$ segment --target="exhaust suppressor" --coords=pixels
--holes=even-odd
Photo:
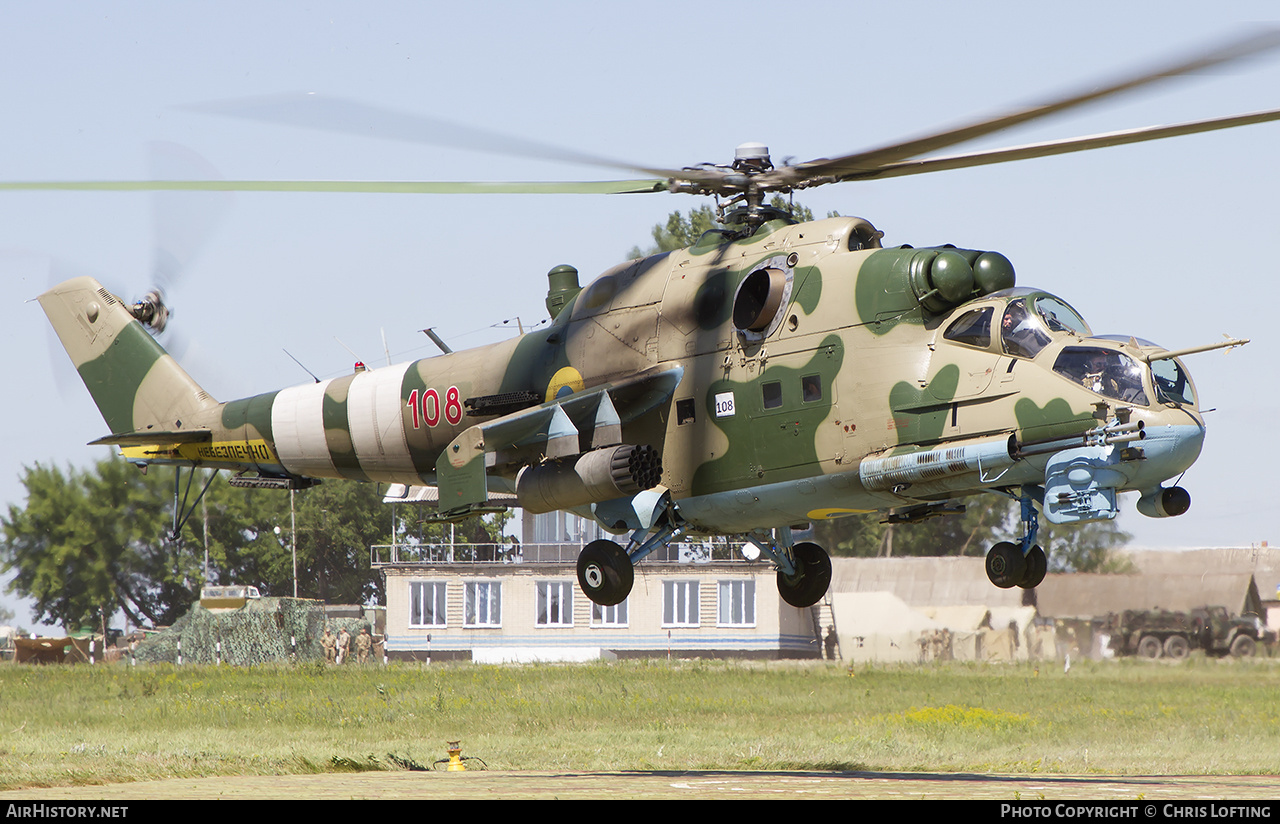
[[[555,459],[521,469],[516,478],[516,493],[519,506],[535,514],[571,508],[633,495],[658,485],[661,481],[662,467],[659,453],[651,446],[622,445],[594,450],[577,456]]]

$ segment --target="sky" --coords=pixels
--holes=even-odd
[[[1274,3],[1132,2],[821,2],[647,3],[125,2],[106,4],[59,2],[0,4],[0,180],[149,179],[157,155],[168,170],[211,168],[227,179],[592,180],[639,177],[627,172],[222,118],[185,109],[195,103],[310,90],[659,168],[730,160],[739,142],[764,141],[776,159],[808,160],[873,147],[1094,84],[1280,20]],[[684,195],[535,195],[195,194],[0,192],[0,348],[12,369],[0,433],[0,504],[23,505],[22,468],[42,464],[87,466],[107,453],[86,443],[108,432],[32,299],[65,276],[92,274],[121,295],[135,298],[151,286],[154,249],[207,224],[213,231],[168,292],[175,316],[165,342],[210,394],[223,401],[311,381],[285,350],[322,378],[348,373],[355,357],[378,366],[436,353],[419,330],[430,325],[455,349],[496,341],[545,319],[546,271],[567,262],[589,278],[621,261],[671,211],[703,202]],[[1280,123],[1086,153],[813,190],[796,198],[820,215],[832,210],[867,218],[885,233],[884,245],[939,245],[1000,251],[1015,264],[1019,285],[1042,287],[1072,303],[1100,334],[1129,333],[1175,349],[1248,336],[1248,347],[1188,357],[1210,428],[1201,458],[1182,480],[1194,503],[1180,519],[1148,520],[1126,495],[1120,525],[1144,547],[1246,546],[1277,540],[1272,473],[1280,452],[1268,422],[1280,407],[1275,329]],[[948,151],[989,148],[1280,107],[1279,53],[1054,117]],[[24,604],[0,592],[25,626]]]

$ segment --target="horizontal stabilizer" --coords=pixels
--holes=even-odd
[[[140,431],[127,433],[115,434],[91,441],[89,445],[103,445],[125,447],[147,446],[209,442],[212,438],[212,432],[208,430],[181,430],[179,431]]]

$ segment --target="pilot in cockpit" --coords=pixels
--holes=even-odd
[[[1010,355],[1032,358],[1051,340],[1040,324],[1038,316],[1028,310],[1023,299],[1010,302],[1002,319],[1001,330],[1004,351]]]
[[[1106,352],[1100,351],[1093,351],[1087,361],[1082,381],[1083,386],[1092,391],[1112,397],[1119,397],[1119,386],[1114,377],[1107,374]]]

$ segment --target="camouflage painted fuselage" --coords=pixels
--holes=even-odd
[[[1192,389],[1172,403],[1146,371],[1140,397],[1100,394],[1061,369],[1063,351],[1103,349],[1136,363],[1160,349],[1133,341],[1090,339],[1087,330],[1045,327],[1037,353],[1011,353],[997,329],[982,337],[951,332],[961,316],[999,318],[1014,301],[1034,302],[1040,293],[1012,288],[1012,274],[958,290],[926,265],[949,250],[881,249],[865,220],[834,218],[802,224],[767,223],[749,238],[729,241],[712,234],[690,249],[629,262],[608,271],[568,299],[550,326],[514,340],[225,403],[215,403],[170,359],[122,304],[90,279],[71,280],[40,298],[103,414],[117,442],[131,460],[208,466],[281,478],[338,478],[441,487],[442,511],[482,504],[487,492],[515,492],[520,469],[618,443],[653,446],[662,456],[662,482],[693,531],[733,533],[951,498],[993,488],[1046,483],[1047,466],[1068,448],[1020,453],[1013,447],[1078,436],[1117,416],[1145,426],[1142,447],[1107,447],[1089,457],[1092,486],[1150,491],[1194,462],[1204,433]],[[608,500],[573,501],[567,506],[618,529],[633,526]],[[1092,517],[1114,517],[1094,507]]]

